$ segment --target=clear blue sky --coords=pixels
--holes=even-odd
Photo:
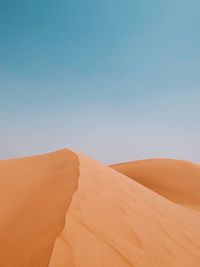
[[[200,2],[193,0],[188,1],[182,0],[137,0],[73,0],[34,0],[0,0],[0,159],[44,152],[67,146],[104,162],[114,162],[155,157],[165,157],[185,159],[200,162],[200,125],[199,121],[200,111]]]

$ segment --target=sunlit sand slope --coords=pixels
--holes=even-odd
[[[131,267],[200,267],[200,218],[199,213],[174,203],[168,200],[144,186],[112,169],[80,155],[79,156],[80,176],[78,182],[78,187],[66,216],[66,223],[61,234],[57,238],[49,267],[55,267]]]

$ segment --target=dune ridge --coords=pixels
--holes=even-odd
[[[111,168],[79,154],[65,149],[59,151],[34,157],[12,160],[0,161],[0,267],[111,267],[200,267],[200,213],[170,200],[134,180]]]
[[[110,167],[140,183],[168,199],[178,204],[200,211],[200,165],[189,162],[183,160],[167,159],[149,159],[145,160],[141,160],[110,165]]]
[[[200,267],[200,235],[199,231],[200,221],[199,213],[174,203],[154,192],[146,187],[110,168],[78,154],[80,173],[77,192],[76,190],[71,204],[66,215],[66,224],[62,232],[56,240],[54,249],[49,267],[62,267],[66,266],[75,267],[108,267],[112,266],[119,267],[196,267]]]

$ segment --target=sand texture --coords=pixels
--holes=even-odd
[[[66,224],[61,234],[58,238],[55,245],[50,267],[78,266],[91,267],[107,267],[111,266],[120,267],[127,267],[131,266],[136,267],[195,267],[200,266],[200,217],[199,213],[182,206],[177,205],[149,189],[138,183],[101,164],[79,155],[80,176],[79,177],[78,189],[74,195],[72,202],[66,217]]]
[[[193,193],[186,186],[190,189],[190,183],[197,183],[198,179],[184,176],[184,185],[179,187],[184,189],[185,203],[182,195],[176,199],[168,195],[170,188],[165,196],[153,187],[143,185],[140,180],[132,179],[113,169],[79,154],[64,150],[44,155],[21,159],[1,161],[0,166],[0,262],[0,267],[25,267],[29,266],[68,267],[200,267],[200,213],[195,210],[198,206],[198,198],[192,198]],[[174,189],[179,182],[179,162],[169,162],[174,168],[169,177]],[[152,167],[155,176],[154,185],[160,184],[162,170],[168,171],[168,167],[157,169]],[[192,171],[193,167],[198,169],[199,167],[184,163],[187,167],[183,173]],[[152,177],[149,169],[145,167],[143,174],[147,171],[145,178]],[[166,184],[161,182],[164,190]],[[175,198],[176,194],[174,190],[172,194]]]

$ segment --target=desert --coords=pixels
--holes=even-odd
[[[50,153],[32,157],[0,161],[1,192],[0,227],[0,262],[2,267],[30,267],[35,266],[63,267],[67,266],[88,267],[130,266],[137,267],[198,267],[200,263],[200,236],[199,229],[200,225],[199,200],[195,193],[198,188],[198,171],[200,167],[187,162],[156,160],[127,163],[110,167],[67,149],[63,149]],[[175,199],[176,192],[171,190],[180,184],[179,193]],[[166,163],[170,172],[166,174]],[[169,175],[170,179],[166,179],[165,175]],[[183,172],[181,178],[180,167]]]

